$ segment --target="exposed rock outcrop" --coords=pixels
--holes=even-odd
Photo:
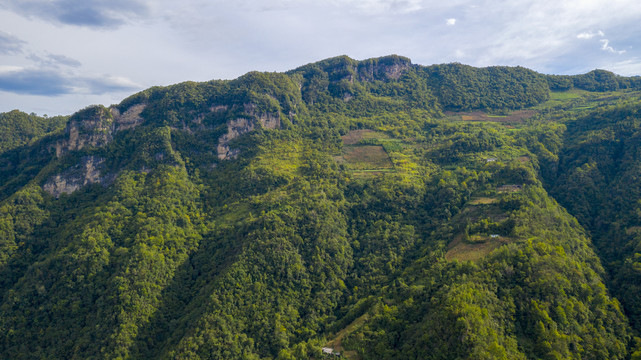
[[[229,142],[243,134],[253,131],[258,126],[267,129],[276,129],[281,128],[281,120],[279,114],[259,111],[256,104],[244,104],[244,112],[248,117],[240,117],[232,120],[227,123],[227,133],[223,135],[218,139],[217,154],[218,158],[222,160],[234,158],[238,156],[239,150],[229,148]]]
[[[66,137],[58,142],[54,145],[57,158],[71,151],[79,150],[87,146],[100,147],[106,145],[113,139],[113,135],[118,131],[132,128],[137,126],[143,122],[143,118],[140,116],[146,105],[144,104],[138,104],[130,107],[128,110],[121,114],[117,108],[113,107],[108,109],[103,106],[92,106],[77,112],[70,119],[67,125],[65,132]]]
[[[84,186],[91,184],[98,183],[102,184],[108,182],[109,178],[101,175],[101,171],[104,166],[104,159],[96,156],[86,156],[81,158],[80,162],[76,165],[65,170],[61,173],[53,176],[46,181],[43,186],[43,190],[57,198],[62,194],[69,194],[74,192]]]
[[[86,146],[100,147],[105,145],[112,140],[113,130],[113,117],[110,111],[102,106],[93,106],[75,113],[70,119],[65,130],[66,138],[59,141],[55,144],[56,157],[59,157],[70,151],[79,150]]]
[[[252,131],[255,127],[254,123],[251,119],[243,118],[238,118],[227,122],[227,133],[220,137],[218,141],[217,151],[219,159],[223,160],[237,157],[238,153],[238,149],[230,149],[229,144],[230,141],[245,133]]]
[[[384,81],[389,80],[397,80],[408,70],[413,66],[410,59],[394,55],[373,59],[365,60],[358,63],[357,71],[359,80],[363,81],[382,80]]]
[[[128,108],[124,113],[120,114],[120,112],[117,108],[113,107],[110,109],[114,119],[114,132],[134,128],[142,123],[144,120],[141,116],[142,111],[146,108],[146,104],[137,104]]]

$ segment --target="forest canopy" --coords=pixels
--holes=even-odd
[[[641,289],[639,153],[641,96],[638,78],[624,78],[602,70],[574,76],[545,75],[520,67],[476,68],[460,64],[420,66],[399,55],[361,61],[342,56],[299,67],[286,73],[250,73],[230,81],[189,82],[147,89],[111,106],[90,106],[68,117],[41,117],[16,111],[0,114],[0,359],[321,359],[337,353],[348,359],[641,359]]]

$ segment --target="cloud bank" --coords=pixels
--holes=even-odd
[[[130,79],[108,76],[86,76],[78,75],[73,73],[61,72],[56,69],[18,68],[0,68],[0,90],[7,92],[26,95],[57,96],[72,94],[88,94],[97,95],[112,92],[140,90],[141,86],[134,83]]]
[[[0,55],[10,55],[17,54],[21,53],[25,42],[14,36],[10,34],[0,31]]]
[[[17,13],[27,17],[35,17],[46,21],[69,25],[84,26],[95,28],[115,28],[128,21],[148,15],[150,7],[147,1],[139,0],[5,0],[1,7]]]

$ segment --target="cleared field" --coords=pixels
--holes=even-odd
[[[331,340],[324,346],[331,348],[335,351],[341,353],[343,357],[347,359],[354,360],[358,358],[357,351],[345,351],[342,347],[342,339],[363,325],[369,318],[369,314],[364,314],[355,320],[349,325],[345,328],[339,331],[334,337],[335,338]]]
[[[471,205],[484,205],[496,203],[499,200],[495,198],[480,197],[478,198],[473,199],[468,203]]]
[[[512,184],[506,184],[508,185],[503,185],[498,187],[497,190],[498,192],[503,193],[518,192],[522,190],[522,185]]]
[[[360,129],[351,131],[342,137],[344,146],[342,155],[334,157],[334,160],[346,166],[346,167],[355,178],[369,178],[382,175],[386,173],[396,172],[396,169],[387,151],[393,151],[402,149],[401,140],[390,139],[389,136],[383,133],[367,129]],[[373,140],[373,144],[363,144],[362,140]]]
[[[378,145],[371,145],[366,146],[358,146],[346,148],[343,155],[343,159],[348,163],[350,167],[356,170],[370,170],[393,169],[393,165],[388,155],[382,146]]]
[[[552,91],[550,94],[550,99],[551,101],[555,100],[559,101],[568,100],[574,99],[582,97],[580,93],[577,91]]]
[[[385,139],[388,137],[384,134],[380,133],[373,130],[365,129],[361,129],[359,130],[352,130],[347,134],[341,137],[344,145],[353,145],[357,144],[360,140],[375,139]]]
[[[480,259],[499,247],[509,242],[510,238],[500,237],[496,238],[486,237],[481,238],[477,236],[473,239],[475,243],[470,243],[464,240],[462,235],[460,235],[450,244],[447,253],[445,254],[445,258],[450,261],[454,260],[465,261],[475,261]]]

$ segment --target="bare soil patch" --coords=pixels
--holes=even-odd
[[[353,145],[357,144],[360,140],[373,138],[377,137],[378,133],[372,130],[366,129],[360,129],[358,130],[352,130],[347,134],[341,137],[344,145]]]
[[[370,170],[391,169],[393,168],[393,164],[382,146],[378,145],[373,145],[371,146],[358,146],[346,148],[343,155],[343,158],[352,168],[362,170]]]

